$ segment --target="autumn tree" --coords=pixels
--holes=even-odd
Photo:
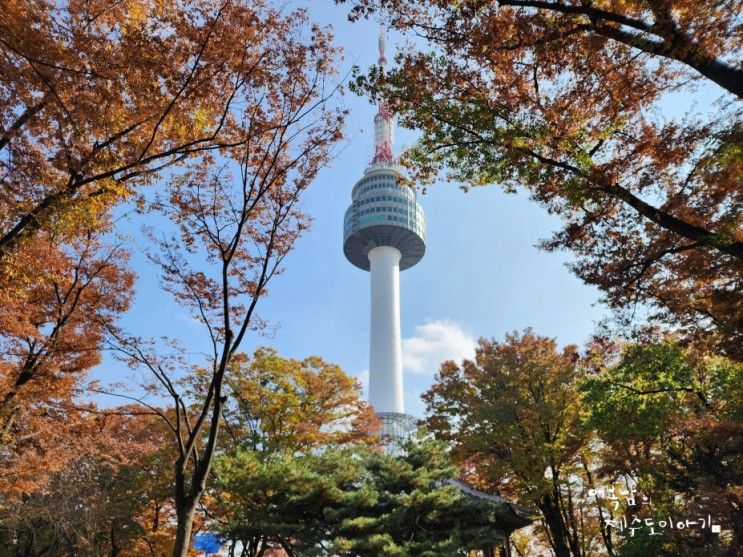
[[[0,415],[0,457],[5,478],[16,478],[8,483],[21,490],[33,484],[35,473],[63,465],[63,458],[47,458],[61,429],[78,421],[66,408],[85,371],[99,362],[103,331],[115,326],[116,316],[128,307],[132,276],[126,269],[126,255],[120,246],[105,247],[105,235],[111,231],[110,208],[158,177],[158,171],[209,151],[235,145],[237,91],[247,90],[263,71],[257,63],[270,53],[271,24],[276,14],[261,3],[177,0],[75,1],[69,2],[10,0],[0,2],[0,209]]]
[[[337,506],[344,493],[359,477],[359,447],[377,445],[379,424],[370,406],[361,399],[361,387],[357,380],[347,375],[339,367],[314,356],[301,360],[283,358],[273,350],[262,348],[251,357],[236,356],[226,382],[225,392],[228,400],[223,413],[227,438],[216,464],[212,501],[208,506],[210,516],[216,517],[215,527],[228,542],[232,551],[241,546],[244,557],[257,557],[270,550],[282,550],[291,555],[300,548],[303,555],[317,544],[328,543],[329,523],[324,521],[323,508]]]
[[[226,391],[229,401],[225,408],[224,415],[231,443],[262,453],[278,455],[289,455],[357,443],[374,445],[379,441],[377,434],[379,424],[371,407],[362,400],[360,383],[356,379],[348,375],[339,367],[315,356],[299,360],[281,357],[274,349],[260,348],[250,357],[239,355],[234,359],[230,375],[226,379]]]
[[[359,89],[386,97],[404,125],[421,131],[420,141],[403,157],[419,179],[430,179],[446,170],[447,177],[469,187],[498,183],[510,192],[522,186],[538,202],[563,218],[564,228],[542,244],[547,249],[571,249],[578,257],[570,266],[581,279],[600,288],[624,325],[632,323],[638,303],[646,306],[652,319],[660,319],[685,332],[687,339],[702,339],[735,358],[743,358],[743,274],[741,116],[743,73],[741,62],[740,3],[731,1],[701,3],[685,0],[610,0],[599,2],[571,0],[488,0],[468,2],[361,1],[353,3],[352,17],[368,16],[378,10],[391,26],[417,38],[398,52],[398,68],[381,79],[376,70],[358,80]],[[671,109],[696,98],[701,110],[680,117]],[[711,106],[698,91],[720,96]]]
[[[32,556],[43,555],[55,556],[72,555],[118,555],[122,545],[131,543],[131,538],[138,534],[135,519],[136,507],[139,503],[131,478],[123,471],[116,471],[101,461],[87,455],[82,458],[71,460],[60,470],[52,474],[46,489],[31,492],[9,517],[2,521],[2,537],[3,554]]]
[[[162,491],[157,486],[163,482],[162,470],[157,470],[158,454],[169,447],[162,442],[166,433],[157,416],[142,414],[143,409],[134,407],[100,408],[87,404],[77,416],[68,416],[70,420],[83,422],[77,427],[61,428],[61,435],[66,435],[71,455],[63,461],[58,454],[48,455],[48,482],[25,490],[22,497],[16,497],[12,491],[0,490],[0,554],[7,555],[62,557],[68,555],[94,556],[107,555],[112,557],[145,554],[130,551],[148,534],[140,520],[153,499],[160,499]]]
[[[645,518],[666,515],[686,517],[710,516],[723,527],[723,534],[710,533],[709,524],[705,530],[664,531],[662,536],[652,537],[645,535],[626,537],[618,550],[618,555],[705,555],[738,556],[743,546],[743,462],[743,398],[740,387],[743,382],[743,368],[740,364],[718,356],[682,348],[676,341],[668,341],[649,344],[624,345],[617,361],[611,356],[602,371],[585,379],[581,387],[586,426],[597,433],[603,444],[601,474],[608,482],[629,479],[636,488],[652,496],[653,508],[631,509]]]
[[[171,360],[171,348],[127,335],[113,335],[111,346],[132,365],[150,371],[155,387],[172,402],[175,415],[161,414],[171,430],[177,457],[174,463],[174,496],[178,527],[173,557],[185,557],[197,506],[206,487],[211,464],[218,445],[227,396],[225,381],[243,340],[261,324],[255,310],[271,279],[282,270],[282,262],[310,221],[297,207],[301,195],[329,159],[332,147],[341,137],[343,113],[327,103],[335,88],[328,85],[336,53],[327,30],[314,27],[310,36],[305,14],[267,9],[255,16],[262,25],[247,21],[246,26],[261,34],[260,48],[244,50],[244,72],[239,78],[247,84],[234,98],[240,109],[236,115],[238,144],[215,157],[206,155],[170,181],[166,192],[153,201],[152,207],[170,219],[176,231],[151,232],[150,258],[161,272],[163,288],[203,326],[204,338],[210,349],[202,362]],[[206,370],[202,391],[190,398],[177,380],[195,367]]]
[[[503,530],[510,528],[502,522],[499,513],[505,504],[466,496],[459,487],[450,481],[457,472],[445,444],[427,437],[418,437],[405,444],[401,455],[392,455],[380,451],[363,453],[361,457],[361,474],[342,499],[341,504],[325,509],[326,519],[330,521],[333,538],[328,550],[322,555],[339,555],[343,557],[366,555],[389,557],[435,557],[468,556],[472,550],[495,547],[503,542]]]
[[[463,468],[466,476],[475,486],[496,491],[539,509],[544,526],[543,532],[557,557],[583,557],[596,554],[597,549],[606,545],[596,525],[599,517],[588,508],[586,493],[590,486],[586,471],[590,472],[589,435],[581,427],[578,384],[581,375],[576,348],[571,345],[559,351],[555,341],[526,330],[523,334],[509,334],[503,342],[480,340],[474,360],[464,360],[461,364],[445,362],[436,376],[435,383],[423,396],[427,409],[427,426],[440,438],[451,444],[453,457]]]
[[[76,399],[87,371],[100,362],[103,338],[107,330],[115,327],[118,318],[129,306],[133,276],[126,268],[128,253],[119,245],[110,245],[105,238],[105,228],[93,229],[88,228],[69,233],[40,233],[28,241],[23,251],[13,255],[16,263],[22,262],[12,278],[0,275],[0,372],[0,486],[7,496],[11,491],[19,494],[44,482],[46,474],[65,465],[65,460],[76,451],[69,443],[72,432],[79,432],[86,418],[76,407]]]
[[[23,238],[34,236],[39,230],[71,230],[92,219],[158,175],[158,171],[204,152],[233,145],[245,139],[236,133],[235,104],[242,92],[262,76],[265,68],[259,62],[269,55],[277,15],[262,2],[195,0],[128,0],[121,2],[75,0],[61,3],[50,0],[4,0],[0,4],[0,138],[0,259],[4,268]]]

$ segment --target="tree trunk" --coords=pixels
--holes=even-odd
[[[501,553],[503,557],[512,557],[511,547],[510,540],[510,534],[505,536],[504,542]]]
[[[732,517],[733,533],[731,542],[724,554],[723,557],[739,557],[743,556],[743,507],[740,506],[740,502],[737,497],[731,495],[728,499],[735,510]]]
[[[196,505],[199,498],[189,498],[176,503],[177,526],[175,543],[173,550],[173,557],[187,557],[191,539],[191,534],[195,513]]]
[[[120,548],[117,543],[115,532],[115,524],[112,522],[110,530],[110,535],[111,551],[108,557],[117,557],[120,552]]]
[[[29,557],[31,556],[34,543],[35,539],[35,532],[32,530],[30,530],[28,539],[24,548],[23,557]]]
[[[553,549],[557,557],[573,557],[569,546],[567,542],[568,533],[557,504],[548,496],[544,496],[541,502],[538,506],[545,520],[545,522],[551,534]]]

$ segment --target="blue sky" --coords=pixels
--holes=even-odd
[[[419,197],[427,219],[427,253],[419,264],[401,274],[401,304],[406,411],[420,417],[424,410],[419,398],[443,360],[471,357],[478,336],[502,338],[506,332],[531,326],[539,334],[557,338],[560,344],[584,343],[607,310],[597,303],[599,293],[573,276],[565,267],[570,254],[551,254],[538,250],[534,245],[559,227],[559,221],[522,194],[506,195],[496,185],[464,194],[455,184],[438,184]],[[369,275],[345,261],[342,249],[343,213],[349,204],[351,188],[361,176],[372,155],[372,119],[376,110],[367,100],[348,94],[343,101],[350,113],[347,123],[348,143],[308,191],[302,206],[315,219],[312,227],[285,261],[285,272],[274,279],[259,306],[260,317],[267,320],[273,335],[248,337],[242,348],[248,353],[261,344],[274,347],[284,356],[300,358],[317,354],[363,380],[368,366],[369,324]],[[159,289],[157,275],[133,243],[133,266],[138,275],[136,302],[121,325],[141,336],[175,335],[191,352],[205,349],[204,329]],[[346,22],[346,9],[325,1],[307,3],[313,20],[334,26],[337,41],[345,50],[341,75],[353,65],[365,67],[376,62],[378,25],[373,22]],[[105,380],[122,380],[132,372],[109,357],[94,375]],[[414,133],[397,128],[395,154],[415,140]],[[400,38],[389,37],[388,48],[391,52]],[[137,238],[135,226],[128,233]]]

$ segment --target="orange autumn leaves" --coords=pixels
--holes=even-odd
[[[126,268],[126,253],[119,248],[101,241],[100,232],[88,231],[74,237],[76,245],[65,245],[59,236],[39,234],[11,258],[17,271],[11,276],[0,275],[0,304],[4,310],[0,316],[0,452],[4,472],[0,481],[7,483],[6,490],[22,492],[44,483],[47,474],[65,463],[66,458],[77,452],[78,442],[85,437],[90,426],[88,416],[75,408],[74,401],[79,394],[80,382],[88,370],[100,361],[100,347],[107,328],[113,327],[119,314],[128,308],[133,276]]]
[[[205,0],[180,0],[72,1],[60,6],[54,1],[4,0],[0,5],[0,12],[9,15],[0,21],[0,103],[4,108],[0,121],[2,187],[0,197],[0,258],[5,258],[23,238],[40,229],[72,230],[91,220],[113,204],[133,194],[137,186],[156,178],[159,170],[208,151],[240,144],[241,91],[272,81],[271,59],[289,44],[281,41],[302,18],[301,14],[282,15],[262,2],[227,2],[223,4]],[[329,48],[323,32],[318,30],[316,48]]]

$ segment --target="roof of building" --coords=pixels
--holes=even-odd
[[[527,507],[513,502],[501,496],[489,494],[476,489],[461,480],[455,479],[449,479],[448,484],[455,485],[467,496],[492,502],[496,504],[504,510],[498,516],[507,524],[511,526],[510,531],[527,526],[533,522],[536,511]]]

